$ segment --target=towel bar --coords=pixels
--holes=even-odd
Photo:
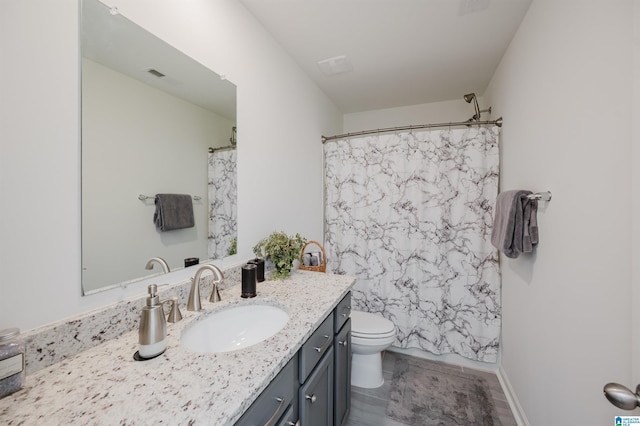
[[[153,196],[149,196],[141,194],[138,197],[139,200],[144,201],[150,199],[154,199],[157,197]],[[198,201],[202,199],[200,196],[192,196],[193,200],[194,200]]]
[[[551,201],[552,195],[553,194],[549,191],[545,191],[547,192],[542,192],[530,194],[526,197],[531,200]]]

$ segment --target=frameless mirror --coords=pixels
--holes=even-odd
[[[235,155],[236,87],[206,67],[161,40],[97,0],[81,0],[82,108],[82,292],[86,295],[163,272],[157,264],[151,271],[144,268],[151,257],[163,257],[172,270],[184,267],[184,259],[196,257],[202,260],[223,257],[233,252],[237,228],[236,215]],[[154,225],[155,195],[163,193],[189,194],[193,197],[194,227],[162,232]]]

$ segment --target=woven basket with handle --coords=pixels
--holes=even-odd
[[[319,272],[326,272],[326,257],[325,252],[323,246],[319,243],[315,241],[308,241],[304,246],[301,251],[300,258],[300,264],[299,269],[304,270]],[[303,262],[303,255],[304,257],[306,247],[311,244],[315,244],[319,247],[322,254],[322,263],[317,266],[305,266]]]

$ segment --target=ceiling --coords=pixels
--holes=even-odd
[[[209,110],[232,121],[236,120],[236,87],[206,67],[158,38],[98,0],[83,0],[81,9],[82,25],[80,37],[82,56],[151,86]],[[152,74],[150,70],[161,72],[160,76]]]
[[[245,6],[343,113],[349,113],[459,99],[466,93],[473,92],[482,95],[528,8],[532,0],[240,0]],[[333,65],[352,67],[352,71],[329,75],[322,72],[318,62],[326,59],[347,56],[333,61]]]

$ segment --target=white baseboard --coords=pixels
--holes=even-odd
[[[530,426],[528,421],[515,393],[502,366],[500,366],[497,371],[496,374],[504,393],[518,426]]]
[[[471,360],[456,354],[444,354],[438,355],[416,348],[409,348],[405,349],[392,346],[386,350],[390,352],[395,352],[420,358],[444,363],[461,367],[484,371],[497,373],[498,367],[498,363],[489,363]]]

